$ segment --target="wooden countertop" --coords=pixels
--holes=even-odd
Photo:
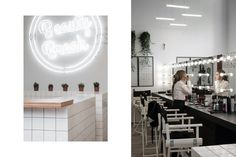
[[[73,99],[59,98],[50,98],[46,99],[28,99],[24,101],[24,108],[62,108],[73,104]]]

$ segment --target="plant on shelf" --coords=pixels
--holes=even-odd
[[[139,39],[141,46],[141,51],[140,52],[145,56],[149,56],[147,55],[151,54],[150,45],[151,40],[150,39],[150,34],[147,32],[143,32],[142,34],[141,32]]]
[[[53,84],[49,84],[48,87],[48,91],[53,91]]]
[[[34,91],[38,91],[39,89],[39,84],[36,82],[34,82],[33,87],[34,87]]]
[[[84,83],[80,83],[78,84],[79,90],[80,91],[84,91],[84,85],[85,87]]]
[[[66,84],[62,84],[63,90],[64,91],[68,91],[68,86],[69,88],[68,84],[64,83]]]
[[[131,57],[132,57],[136,56],[135,47],[136,36],[135,31],[131,31]]]
[[[95,92],[99,92],[99,82],[95,82],[93,83],[94,87],[94,90]]]

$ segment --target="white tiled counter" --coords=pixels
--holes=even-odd
[[[224,145],[219,145],[209,146],[197,147],[193,147],[191,153],[191,157],[236,157],[236,144],[226,144]]]
[[[108,107],[107,109],[108,103],[108,97],[107,92],[89,92],[69,91],[65,92],[61,91],[55,91],[51,92],[45,91],[25,91],[25,100],[26,98],[37,99],[41,99],[57,97],[71,98],[75,102],[87,97],[95,97],[95,103],[96,105],[95,110],[96,114],[94,114],[95,118],[96,118],[95,131],[95,140],[98,141],[107,141],[107,132],[108,128],[107,123],[108,125],[107,115]],[[59,109],[55,109],[55,112],[58,112]],[[66,103],[62,105],[62,106],[66,106]],[[28,111],[30,109],[24,109]],[[30,111],[33,112],[33,111],[34,110]],[[30,130],[25,130],[28,131]]]
[[[32,107],[24,107],[24,140],[27,141],[95,141],[96,139],[95,129],[96,123],[95,96],[89,96],[77,97],[77,96],[69,98],[69,99],[73,98],[73,104],[62,107],[47,108],[37,107],[36,108]],[[53,98],[48,98],[44,99],[40,98],[44,103],[49,100]],[[36,102],[40,103],[39,99],[31,99],[32,102]],[[64,99],[68,100],[68,96]]]

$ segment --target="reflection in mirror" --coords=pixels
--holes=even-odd
[[[229,53],[225,55],[224,54],[224,59],[222,64],[222,68],[225,72],[226,76],[228,77],[229,83],[229,89],[230,95],[235,95],[236,93],[236,54],[234,51],[233,53]]]

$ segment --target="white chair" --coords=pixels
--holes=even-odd
[[[162,132],[163,150],[164,157],[170,157],[171,153],[173,152],[177,152],[182,154],[183,157],[183,152],[189,152],[190,148],[194,146],[197,146],[202,145],[202,138],[199,137],[199,127],[203,126],[201,125],[203,124],[191,124],[191,120],[195,118],[191,117],[186,117],[185,113],[168,115],[164,108],[161,109],[162,128]],[[179,122],[179,124],[171,124],[171,122]],[[184,122],[187,120],[187,123]]]

